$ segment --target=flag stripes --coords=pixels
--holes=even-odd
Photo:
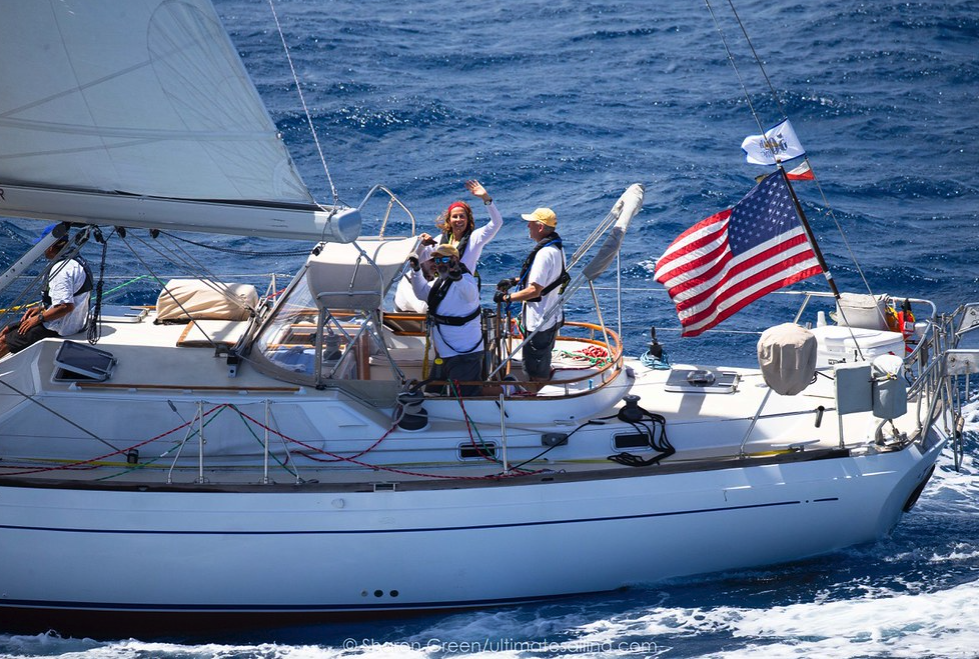
[[[760,183],[734,207],[706,218],[681,234],[656,263],[655,280],[664,285],[676,306],[684,336],[696,336],[721,322],[749,304],[772,291],[823,272],[792,205],[786,204],[788,190],[779,174]],[[731,234],[737,235],[737,246],[732,249]]]

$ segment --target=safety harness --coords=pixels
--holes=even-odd
[[[469,227],[455,246],[459,254],[460,261],[466,252],[473,229]],[[445,245],[451,245],[452,235],[450,228],[443,231],[440,240],[440,244]],[[479,273],[477,264],[474,264],[475,271],[471,272],[477,283],[477,287],[481,287],[481,278]]]
[[[78,254],[70,258],[64,258],[54,261],[51,266],[51,270],[55,271],[59,268],[64,267],[64,264],[71,260],[78,262],[83,268],[85,275],[85,279],[81,286],[77,290],[73,292],[73,296],[77,296],[87,292],[91,292],[94,288],[94,277],[91,268],[85,259]],[[49,308],[52,304],[52,299],[50,296],[50,283],[46,282],[42,291],[42,303],[45,308]]]
[[[472,231],[472,228],[466,230],[466,231],[455,246],[458,251],[460,260],[462,258],[466,251]],[[451,230],[447,229],[442,232],[440,244],[451,244],[452,235]]]
[[[446,277],[439,276],[433,285],[428,298],[428,315],[430,324],[438,331],[444,342],[458,354],[466,354],[474,352],[482,342],[482,336],[480,336],[474,345],[466,350],[460,350],[447,341],[440,329],[440,325],[456,326],[462,326],[480,317],[481,309],[478,303],[471,313],[463,316],[450,316],[438,314],[438,309],[446,296],[450,287],[456,280]],[[460,261],[459,265],[463,275],[469,273],[467,266]]]
[[[526,287],[526,280],[535,258],[540,251],[544,248],[552,245],[563,251],[563,242],[557,232],[553,232],[538,242],[531,251],[523,263],[517,283],[517,288],[521,289]],[[559,287],[563,287],[570,282],[570,277],[565,268],[563,258],[562,259],[562,269],[560,274],[553,282],[542,288],[539,296],[531,299],[525,300],[525,302],[537,302],[552,291]]]

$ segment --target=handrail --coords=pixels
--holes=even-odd
[[[622,370],[624,352],[620,337],[612,330],[605,327],[604,331],[610,337],[613,348],[608,357],[607,363],[581,376],[558,381],[552,381],[548,384],[565,386],[566,391],[564,395],[571,397],[584,394],[586,392],[567,393],[567,385],[574,384],[599,377],[600,381],[596,388],[601,388],[614,380],[616,375]],[[558,335],[555,341],[570,341],[583,342],[602,347],[608,347],[604,341],[580,337],[564,336]],[[594,331],[603,331],[602,327],[593,323],[574,321],[568,321],[563,325],[578,327]],[[459,385],[499,386],[504,383],[499,380],[482,380],[478,381],[459,381]],[[427,380],[425,384],[432,384],[440,386],[450,384],[446,380]],[[519,385],[529,383],[529,380],[512,379],[504,384]],[[469,398],[490,399],[497,398],[497,393],[475,396]],[[605,373],[612,371],[612,376],[606,378]],[[545,397],[553,400],[554,395]]]
[[[383,237],[389,217],[395,203],[407,214],[410,219],[412,236],[416,235],[416,223],[414,215],[411,212],[392,191],[385,186],[379,184],[372,187],[356,209],[360,211],[373,196],[377,191],[381,191],[389,195],[389,202],[383,218],[381,227],[378,233],[379,237]]]

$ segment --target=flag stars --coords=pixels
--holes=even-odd
[[[798,227],[798,221],[784,182],[780,176],[773,175],[765,179],[732,209],[728,227],[730,248],[734,254],[743,253]]]

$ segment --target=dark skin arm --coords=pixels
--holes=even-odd
[[[508,299],[509,301],[520,302],[528,299],[532,299],[540,296],[543,287],[536,283],[531,283],[526,287],[515,292],[509,294]]]
[[[68,315],[74,310],[75,306],[73,303],[62,303],[45,310],[38,307],[31,308],[24,315],[18,328],[18,333],[22,335],[32,328],[46,321],[52,321]]]

